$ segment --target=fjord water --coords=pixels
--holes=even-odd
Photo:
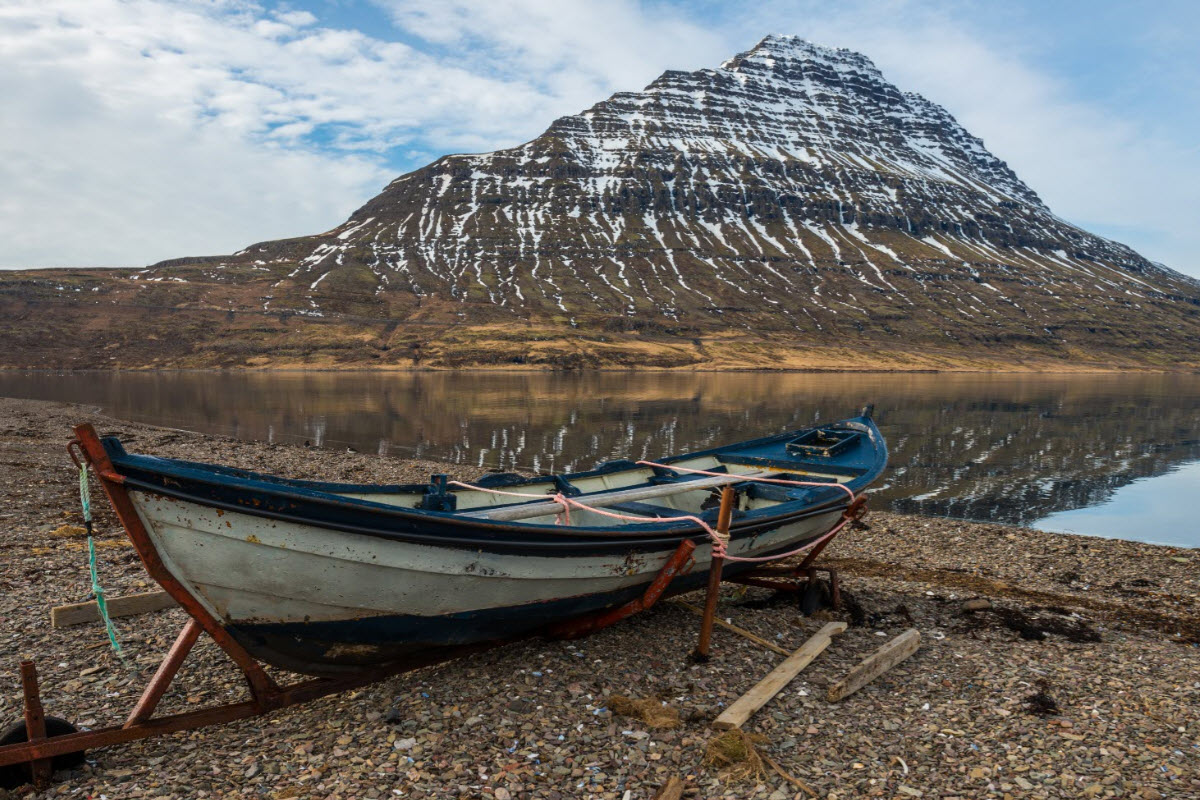
[[[890,466],[872,501],[876,508],[1016,524],[1087,534],[1200,547],[1200,516],[1190,511],[1200,490],[1200,375],[1083,374],[1079,375],[590,372],[586,373],[425,372],[413,373],[318,372],[0,373],[0,395],[95,404],[118,418],[235,437],[437,459],[462,464],[555,471],[585,469],[607,459],[660,457],[851,416],[870,402],[891,449]]]

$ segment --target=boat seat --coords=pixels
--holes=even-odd
[[[748,498],[766,500],[776,502],[788,502],[800,499],[810,490],[806,487],[791,487],[780,485],[754,483],[747,486],[745,492]],[[802,480],[798,477],[790,477],[785,479]]]
[[[685,515],[687,512],[665,506],[640,502],[632,501],[608,505],[594,504],[598,507],[623,513],[660,517],[669,517]]]
[[[705,475],[693,473],[681,472],[663,467],[652,467],[654,474],[647,482],[651,485],[659,485],[679,483],[703,479]],[[722,464],[707,470],[716,473],[729,473],[728,468]]]

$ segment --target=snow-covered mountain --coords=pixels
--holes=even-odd
[[[574,343],[600,362],[619,349],[615,363],[702,364],[713,360],[714,336],[760,367],[808,348],[859,348],[914,355],[918,366],[936,366],[935,352],[958,364],[969,351],[1001,361],[1086,358],[1162,361],[1155,353],[1190,353],[1200,338],[1200,285],[1110,240],[1088,233],[1054,216],[1034,192],[941,107],[916,94],[899,91],[864,55],[773,35],[714,69],[665,73],[641,92],[621,92],[577,115],[561,118],[530,143],[492,153],[448,156],[398,178],[336,229],[317,236],[258,244],[226,258],[168,261],[123,279],[130,286],[149,286],[173,307],[234,309],[352,325],[388,321],[384,361],[440,352],[435,363],[561,362],[562,348],[530,346],[530,341]],[[504,328],[486,347],[461,329]],[[420,326],[456,326],[460,333],[445,337]]]

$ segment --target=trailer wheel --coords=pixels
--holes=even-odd
[[[32,781],[31,767],[28,763],[0,766],[0,789],[13,789]],[[11,744],[23,743],[28,740],[25,721],[20,721],[4,730],[0,735],[0,747]],[[45,716],[47,738],[79,732],[77,728],[66,720],[52,716]],[[80,751],[52,757],[52,769],[55,771],[71,769],[80,765],[85,761],[85,752]]]

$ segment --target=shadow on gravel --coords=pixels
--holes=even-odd
[[[1039,716],[1050,716],[1057,715],[1060,711],[1057,701],[1049,693],[1051,687],[1048,681],[1043,679],[1038,682],[1038,692],[1026,697],[1024,701],[1029,713]]]
[[[1050,634],[1060,636],[1074,643],[1093,643],[1102,641],[1101,635],[1083,619],[1065,615],[1061,609],[1035,608],[1030,613],[1018,608],[1006,607],[996,607],[987,613],[978,615],[975,619],[984,620],[990,615],[1006,628],[1017,633],[1022,639],[1036,641],[1045,640]]]

